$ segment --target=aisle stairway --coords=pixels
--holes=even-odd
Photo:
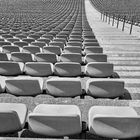
[[[102,21],[100,18],[101,18],[101,14],[92,6],[89,0],[85,0],[85,4],[86,8],[87,18],[91,27],[92,27],[94,34],[95,32],[96,37],[99,42],[101,46],[104,50],[104,53],[108,55],[108,61],[114,64],[114,70],[117,72],[121,79],[125,80],[126,85],[126,89],[131,93],[132,97],[132,98],[137,100],[140,99],[140,54],[139,56],[140,50],[140,39],[136,36],[129,35],[128,33],[123,32],[115,27],[113,27],[107,23]]]

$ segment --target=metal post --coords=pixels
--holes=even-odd
[[[106,21],[104,22],[107,22],[107,11],[106,14]]]
[[[130,34],[132,34],[133,23],[134,21],[133,20],[133,16],[132,18],[130,30]]]
[[[118,14],[117,25],[117,29],[119,26],[119,16]]]
[[[109,16],[108,24],[110,24],[110,13]]]
[[[125,24],[126,18],[126,16],[124,16],[123,23],[122,31],[124,31]]]
[[[113,16],[112,26],[114,26],[114,13]]]
[[[105,15],[104,11],[103,14],[103,20],[104,22]]]

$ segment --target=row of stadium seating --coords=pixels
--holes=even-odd
[[[6,91],[7,93],[19,96],[35,96],[39,94],[43,94],[44,92],[42,91],[45,91],[46,93],[55,97],[74,97],[84,95],[89,95],[96,98],[116,98],[123,95],[124,93],[124,81],[123,81],[119,79],[110,79],[104,78],[98,79],[90,78],[84,83],[85,85],[85,89],[83,89],[81,82],[82,82],[80,78],[72,78],[64,77],[66,78],[58,77],[51,77],[45,80],[42,80],[44,79],[39,77],[21,76],[8,78],[2,76],[1,79],[0,88],[1,86],[0,92],[2,93]],[[45,88],[44,86],[45,84]]]
[[[37,134],[45,136],[45,137],[50,136],[55,137],[64,136],[68,136],[82,133],[89,133],[101,136],[113,138],[131,138],[140,136],[139,129],[140,126],[138,122],[140,118],[139,117],[135,109],[131,107],[125,107],[99,106],[92,106],[89,110],[88,115],[87,113],[88,117],[87,127],[84,125],[82,125],[82,115],[80,110],[78,106],[74,105],[42,104],[37,105],[32,112],[28,114],[28,112],[27,108],[25,104],[17,103],[0,103],[0,124],[1,122],[0,129],[0,133],[4,134],[16,132],[20,131],[25,128],[28,129],[35,134]],[[28,115],[28,126],[25,127],[25,123]],[[113,126],[117,127],[117,129],[112,129]]]

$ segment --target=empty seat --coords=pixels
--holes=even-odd
[[[27,38],[27,36],[23,34],[18,34],[16,35],[15,36],[15,37],[20,39]]]
[[[37,41],[44,42],[48,45],[49,45],[50,39],[44,38],[39,38],[41,39],[37,39]]]
[[[106,78],[98,79],[91,79],[93,78],[89,79],[88,80],[86,84],[86,92],[87,94],[96,98],[115,98],[120,96],[124,94],[124,81],[123,81],[119,79],[104,79]]]
[[[82,93],[81,82],[79,78],[65,78],[53,77],[55,78],[48,79],[46,82],[46,89],[47,87],[46,91],[48,94],[56,97],[71,97],[80,96]]]
[[[58,56],[56,54],[52,53],[36,53],[35,58],[36,61],[39,62],[49,62],[54,64],[55,62],[56,64],[58,57],[57,59]]]
[[[47,45],[46,44],[45,42],[37,41],[36,42],[32,42],[31,45],[37,46],[41,48],[42,48]]]
[[[78,53],[82,54],[82,50],[81,47],[75,46],[77,47],[65,47],[64,49],[64,53]]]
[[[104,78],[105,77],[110,77],[113,73],[113,64],[105,62],[91,62],[87,64],[85,68],[85,73],[87,76],[94,77]]]
[[[16,62],[25,62],[23,63],[27,62],[31,62],[35,60],[34,59],[33,55],[29,53],[19,52],[15,52],[11,53],[11,60],[12,60]]]
[[[20,41],[18,38],[7,38],[6,40],[9,42],[14,43],[12,42]]]
[[[32,38],[36,40],[40,38],[40,35],[35,34],[31,34],[27,36],[30,38]]]
[[[20,52],[20,48],[18,46],[12,45],[4,45],[2,48],[2,52],[6,53],[19,52]]]
[[[66,44],[66,42],[67,40],[63,38],[56,38],[52,40],[55,42],[62,42],[65,46]]]
[[[15,133],[22,130],[24,128],[26,120],[28,110],[27,109],[27,108],[25,104],[17,103],[0,103],[0,125],[1,123],[0,128],[0,134],[4,134]]]
[[[46,38],[52,40],[53,40],[53,35],[49,35],[46,34],[42,35],[42,38]]]
[[[60,55],[62,51],[62,49],[60,47],[56,46],[51,46],[49,47],[43,47],[43,52],[48,53],[53,53],[57,55]]]
[[[86,63],[93,62],[107,62],[107,55],[99,53],[100,54],[94,53],[96,54],[92,53],[89,53],[91,54],[87,54],[84,59],[85,64]]]
[[[17,41],[13,42],[13,44],[19,46],[19,47],[28,46],[28,42],[22,41]]]
[[[83,42],[84,49],[85,48],[91,46],[91,47],[100,46],[98,42]]]
[[[76,47],[77,46],[82,48],[82,43],[78,41],[70,41],[66,43],[68,44],[67,45],[68,47],[72,46]]]
[[[134,108],[133,107],[123,106],[94,106],[90,108],[88,115],[89,120],[88,123],[89,132],[92,134],[97,135],[104,137],[111,138],[120,139],[129,138],[131,139],[135,137],[139,137],[140,135],[139,131],[140,127],[140,118],[138,114]]]
[[[24,41],[28,43],[28,44],[32,44],[30,43],[35,41],[35,39],[31,38],[23,38],[22,41]]]
[[[10,54],[8,54],[0,52],[0,61],[9,61],[10,59]]]
[[[29,129],[35,133],[47,136],[51,136],[55,137],[62,136],[67,136],[81,133],[82,129],[81,114],[80,109],[75,105],[68,105],[50,104],[41,104],[37,106],[36,107],[30,115],[29,113],[29,117],[28,121],[29,125]]]
[[[51,76],[53,73],[53,64],[49,63],[41,62],[27,62],[25,65],[25,69],[24,70],[27,75],[36,76]]]
[[[7,39],[8,38],[13,38],[13,35],[9,34],[3,34],[2,37],[3,38]]]
[[[77,53],[62,53],[60,57],[60,61],[65,62],[76,62],[81,64],[82,62],[82,58],[81,54]]]
[[[25,52],[33,54],[41,52],[41,48],[37,46],[24,46],[22,52]]]
[[[64,43],[63,42],[53,41],[54,42],[50,42],[49,45],[50,46],[59,46],[62,50],[64,47]]]
[[[0,42],[0,46],[7,45],[11,45],[11,42],[1,41]]]
[[[37,95],[42,93],[43,89],[43,80],[42,78],[34,77],[22,76],[18,76],[20,77],[11,78],[7,79],[6,82],[6,92],[14,95],[23,96]]]
[[[0,75],[10,76],[15,75],[19,75],[23,73],[23,70],[24,64],[20,62],[16,62],[4,61],[0,61]]]
[[[94,53],[103,53],[103,48],[99,47],[86,47],[84,50],[85,54]]]
[[[55,70],[54,71],[55,75],[67,77],[78,76],[82,75],[81,74],[81,65],[79,63],[71,62],[58,62],[60,63],[55,63]]]

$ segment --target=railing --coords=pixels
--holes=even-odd
[[[134,26],[136,22],[137,23],[135,20],[135,16],[133,16],[132,15],[131,20],[127,20],[126,15],[122,15],[124,16],[118,14],[118,15],[113,14],[111,15],[106,12],[101,12],[101,20],[105,22],[108,22],[108,24],[111,24],[112,21],[112,26],[115,26],[115,20],[116,22],[116,27],[118,28],[121,21],[123,25],[122,26],[122,31],[126,30],[125,29],[125,24],[127,24],[125,23],[130,24],[130,29],[129,34],[132,34],[133,26],[133,24]]]

